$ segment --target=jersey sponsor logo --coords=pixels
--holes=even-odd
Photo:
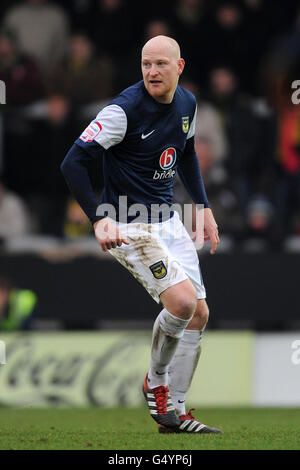
[[[153,275],[156,279],[160,279],[164,278],[167,274],[167,269],[163,261],[159,261],[150,266],[149,267]]]
[[[84,131],[81,135],[80,138],[83,142],[92,142],[102,129],[102,127],[100,123],[96,121],[94,122],[92,122]]]
[[[184,133],[188,133],[189,129],[189,117],[182,117],[182,129]]]
[[[145,134],[143,133],[141,137],[143,139],[145,139],[151,135],[155,130],[155,129],[150,132],[151,133]]]
[[[172,178],[175,176],[176,172],[176,171],[171,169],[167,171],[160,172],[156,170],[155,171],[153,177],[154,180],[162,180]]]
[[[176,150],[173,148],[168,148],[162,153],[159,160],[159,164],[162,170],[168,170],[173,167],[176,161]]]
[[[153,177],[154,180],[160,180],[172,178],[176,175],[176,171],[172,169],[176,161],[176,150],[173,148],[167,148],[161,155],[159,159],[159,163],[160,167],[163,171],[162,172],[155,170]]]

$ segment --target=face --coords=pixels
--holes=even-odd
[[[0,40],[0,56],[4,58],[10,56],[14,53],[14,46],[11,40],[5,37],[1,37]]]
[[[166,22],[157,20],[158,21],[152,21],[148,24],[146,28],[146,32],[145,36],[148,40],[156,36],[163,35],[167,36],[169,32],[167,23]]]
[[[177,86],[179,77],[183,71],[184,65],[184,60],[176,57],[176,55],[172,50],[168,50],[168,46],[149,46],[144,48],[142,55],[142,73],[145,86],[149,94],[157,101],[163,103],[171,103]]]
[[[239,10],[234,6],[228,6],[226,7],[220,8],[217,12],[217,17],[219,22],[222,26],[226,28],[231,29],[239,25],[241,18],[241,16]]]
[[[211,77],[211,86],[215,94],[221,96],[225,96],[233,92],[236,87],[235,79],[233,74],[228,70],[224,69],[217,69],[212,72]]]
[[[83,36],[74,36],[71,41],[70,47],[71,51],[71,55],[73,59],[82,62],[87,62],[90,58],[92,54],[92,50],[91,45],[87,38]]]
[[[196,153],[198,158],[202,173],[205,175],[207,172],[211,167],[213,163],[213,158],[212,147],[210,143],[205,141],[201,139],[196,138],[195,141],[195,147]]]
[[[48,113],[48,117],[51,123],[56,124],[63,122],[67,115],[69,110],[69,105],[67,100],[65,97],[58,95],[52,95],[54,96],[50,96],[47,102],[48,107],[47,108]]]

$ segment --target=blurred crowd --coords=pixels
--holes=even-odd
[[[238,247],[254,239],[265,249],[281,249],[289,237],[300,237],[300,106],[292,102],[292,82],[300,78],[300,3],[296,1],[283,2],[278,0],[170,0],[145,2],[130,0],[34,0],[12,1],[1,0],[0,9],[0,79],[6,83],[6,106],[1,105],[0,126],[0,238],[32,234],[44,234],[70,238],[85,236],[91,234],[91,227],[82,211],[69,196],[69,191],[60,173],[59,166],[70,146],[98,111],[118,92],[141,79],[140,64],[141,47],[147,39],[160,34],[170,35],[179,41],[187,65],[180,84],[196,94],[198,105],[198,120],[195,138],[197,152],[210,201],[222,235],[228,235]],[[89,169],[95,190],[99,193],[104,184],[100,160]],[[189,202],[189,197],[178,179],[174,189],[175,201],[182,203]]]

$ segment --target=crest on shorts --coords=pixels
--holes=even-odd
[[[184,133],[188,133],[189,129],[189,117],[182,117],[182,129]]]
[[[152,272],[153,276],[157,279],[161,279],[165,277],[167,274],[167,269],[163,262],[164,261],[159,261],[154,264],[150,266],[149,267]]]

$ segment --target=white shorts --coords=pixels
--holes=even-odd
[[[130,244],[108,250],[145,288],[158,304],[160,301],[159,295],[169,287],[174,285],[187,279],[191,280],[197,292],[198,299],[202,299],[206,297],[206,293],[200,269],[198,256],[196,250],[192,241],[180,219],[176,211],[173,217],[164,222],[152,224],[138,223],[132,223],[128,224],[112,222],[118,226],[121,233],[125,235]]]

